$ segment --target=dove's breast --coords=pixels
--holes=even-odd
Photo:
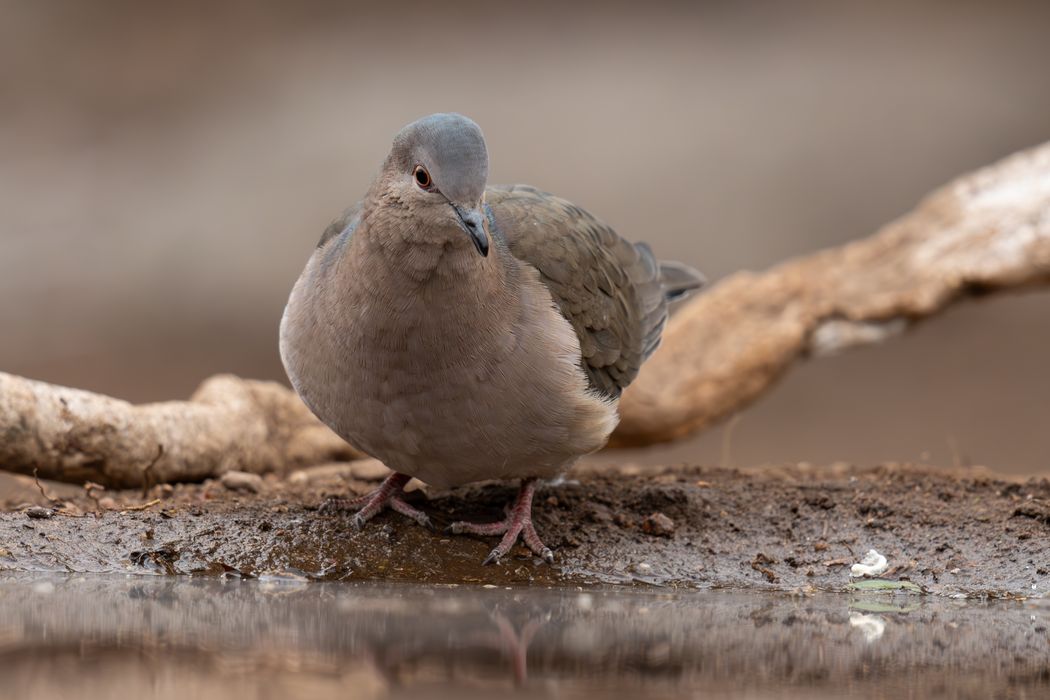
[[[496,250],[484,260],[469,250],[463,260],[440,260],[441,269],[455,269],[455,274],[438,274],[425,284],[406,287],[395,263],[367,259],[365,245],[354,242],[365,250],[358,256],[343,255],[343,269],[323,269],[324,250],[318,252],[293,290],[281,327],[281,355],[291,380],[310,408],[339,435],[393,469],[441,487],[485,479],[552,476],[566,470],[578,457],[603,447],[617,420],[615,402],[592,392],[582,369],[578,338],[531,267],[517,264]]]

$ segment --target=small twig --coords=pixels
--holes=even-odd
[[[148,497],[148,493],[153,484],[153,480],[151,471],[164,454],[164,448],[163,444],[158,444],[158,448],[156,456],[153,459],[143,470],[142,475],[143,481],[142,498]]]
[[[127,506],[121,509],[123,512],[134,511],[139,511],[147,509],[162,502],[160,501],[162,500],[158,498],[142,504],[133,506]]]
[[[732,440],[734,432],[742,417],[742,413],[736,413],[730,419],[723,430],[721,449],[721,468],[732,468],[733,464],[732,453]]]
[[[825,567],[843,566],[851,564],[853,562],[853,558],[847,557],[842,558],[829,560],[822,562]]]
[[[898,564],[886,570],[881,576],[883,578],[887,578],[896,577],[906,573],[912,569],[917,565],[917,561],[911,560],[906,562]]]
[[[946,441],[953,460],[953,466],[956,468],[966,467],[970,466],[968,458],[961,453],[958,442],[954,435],[950,434],[946,436]]]
[[[99,484],[89,481],[83,486],[87,496],[94,502],[96,512],[101,513],[103,509],[100,503],[100,498],[97,492],[101,491],[105,491],[105,487]]]
[[[43,486],[39,480],[37,470],[35,467],[33,470],[33,476],[34,482],[39,491],[46,501],[53,505],[58,505],[62,503],[62,501],[47,494]]]

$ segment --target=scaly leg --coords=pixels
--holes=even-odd
[[[330,498],[321,505],[320,512],[326,514],[348,510],[357,510],[352,523],[358,529],[377,514],[388,507],[397,512],[413,520],[425,528],[432,529],[429,517],[422,511],[413,507],[403,500],[402,496],[404,487],[412,477],[399,473],[394,473],[385,479],[379,487],[370,493],[354,499]]]
[[[448,527],[447,531],[454,534],[467,533],[485,536],[503,535],[502,539],[483,562],[485,565],[498,562],[509,553],[520,537],[531,551],[549,564],[553,564],[553,553],[540,539],[532,521],[532,504],[537,484],[535,477],[522,481],[516,501],[504,520],[492,523],[478,524],[466,522],[456,522]]]

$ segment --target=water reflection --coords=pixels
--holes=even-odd
[[[0,678],[6,696],[24,698],[193,697],[199,699],[240,696],[336,698],[365,697],[490,697],[498,691],[528,697],[639,697],[724,696],[743,689],[752,697],[868,697],[902,692],[917,697],[943,692],[989,695],[1004,689],[1050,692],[1050,607],[1038,601],[986,604],[894,598],[794,597],[707,591],[528,589],[310,583],[291,577],[258,581],[141,577],[0,579]]]

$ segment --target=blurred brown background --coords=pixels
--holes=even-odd
[[[0,4],[0,370],[141,400],[185,397],[207,374],[224,371],[283,380],[274,335],[286,295],[327,221],[363,193],[400,125],[433,111],[455,110],[475,118],[487,132],[494,182],[527,182],[576,200],[632,238],[649,240],[662,256],[689,261],[716,279],[741,268],[760,269],[787,257],[862,236],[910,208],[920,196],[954,176],[1050,137],[1050,3],[780,3],[584,4],[411,3],[368,9],[345,3],[14,2]],[[1050,372],[1050,294],[969,303],[890,344],[799,367],[776,391],[741,416],[732,435],[732,463],[909,460],[982,463],[1012,473],[1050,470]],[[723,461],[721,429],[686,443],[630,456],[626,459]]]

